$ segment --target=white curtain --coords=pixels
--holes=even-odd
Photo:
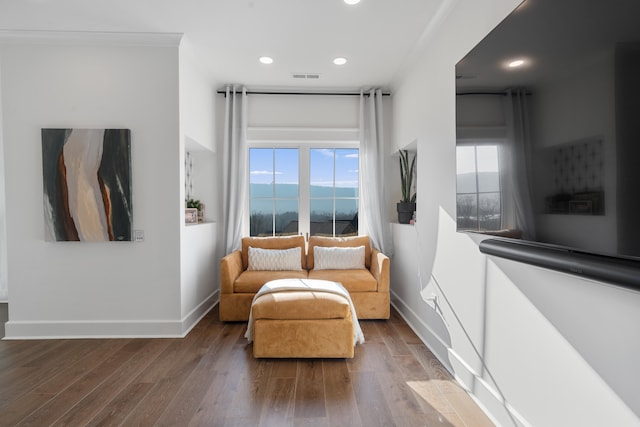
[[[226,86],[226,100],[224,130],[223,168],[223,221],[224,227],[223,236],[226,253],[230,253],[241,247],[242,229],[247,178],[248,159],[246,138],[247,120],[247,95],[245,87]]]
[[[391,255],[393,251],[393,246],[390,234],[390,224],[386,209],[385,184],[385,151],[383,127],[383,116],[382,93],[381,89],[372,89],[366,93],[361,90],[360,97],[360,162],[361,192],[364,221],[368,229],[367,233],[372,241],[372,245],[387,255]]]
[[[507,129],[507,141],[501,146],[500,159],[502,175],[503,213],[503,218],[513,218],[510,224],[505,224],[510,228],[515,228],[521,231],[523,239],[535,239],[535,221],[533,208],[531,162],[532,150],[530,136],[530,126],[528,110],[528,95],[524,89],[509,89],[506,94],[505,101],[505,110]]]

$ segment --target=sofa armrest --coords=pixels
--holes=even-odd
[[[372,249],[372,254],[370,271],[378,283],[377,288],[377,292],[389,292],[390,288],[390,262],[389,257],[385,255],[376,249]]]
[[[220,263],[221,285],[221,294],[229,294],[234,293],[233,284],[237,278],[243,271],[241,251],[238,250],[231,253],[221,259]]]

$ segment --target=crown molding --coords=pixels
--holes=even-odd
[[[179,47],[183,34],[181,33],[149,33],[115,32],[71,31],[47,31],[25,30],[0,30],[0,44],[18,44],[22,45],[27,44],[63,45],[116,46],[143,46],[166,47]]]

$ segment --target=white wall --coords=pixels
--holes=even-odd
[[[216,162],[216,143],[214,125],[216,92],[215,83],[206,71],[188,42],[183,39],[180,49],[179,79],[180,89],[180,146],[179,157],[181,176],[184,176],[184,161],[187,150],[191,155],[193,166],[192,174],[193,190],[192,197],[205,204],[205,223],[185,226],[183,215],[180,230],[181,300],[181,314],[185,328],[189,327],[205,314],[219,298],[219,251],[217,247],[218,225],[216,221],[219,189],[221,180],[217,179]],[[182,184],[178,203],[183,205],[185,197],[184,185]]]
[[[215,152],[216,141],[215,137],[214,122],[216,90],[216,82],[204,67],[202,59],[198,59],[198,53],[194,51],[188,40],[183,38],[180,47],[179,57],[180,113],[180,122],[181,132],[200,145],[203,149]]]
[[[635,392],[637,365],[634,355],[640,354],[640,310],[640,293],[480,254],[476,237],[455,232],[455,64],[519,3],[515,0],[485,2],[459,0],[445,4],[448,9],[441,24],[429,33],[421,51],[421,59],[409,67],[393,87],[394,141],[418,141],[418,222],[414,229],[415,243],[406,237],[400,244],[412,246],[397,248],[392,263],[392,302],[437,355],[500,425],[567,426],[640,425],[640,394]],[[427,300],[433,293],[438,299],[439,311]],[[415,274],[416,266],[420,269],[422,280]]]
[[[0,301],[7,301],[8,297],[7,272],[6,242],[6,214],[5,197],[4,160],[3,162],[4,157],[3,152],[4,152],[2,103],[0,101]],[[2,67],[2,59],[0,56],[0,83],[2,79],[1,73]],[[0,100],[2,99],[1,86],[0,84]],[[4,323],[2,326],[3,335],[4,337]]]
[[[158,43],[148,46],[119,41],[111,45],[103,40],[94,45],[86,40],[56,44],[45,41],[16,42],[0,45],[2,106],[7,218],[8,280],[10,291],[10,320],[6,328],[7,337],[133,335],[179,335],[182,331],[180,298],[180,259],[181,189],[178,99],[178,37],[158,37]],[[46,127],[131,128],[134,229],[144,229],[145,242],[102,243],[44,242],[40,129]]]
[[[248,123],[249,127],[291,127],[314,128],[358,128],[359,120],[359,98],[355,96],[303,95],[267,95],[255,94],[249,95],[248,112],[249,116]]]
[[[218,233],[217,228],[218,224],[214,222],[206,222],[206,223],[184,226],[181,235],[181,315],[185,333],[191,327],[195,325],[200,318],[207,313],[219,299],[219,263],[220,257],[217,248]]]

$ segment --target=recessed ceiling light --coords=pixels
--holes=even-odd
[[[264,64],[269,64],[273,63],[273,58],[267,56],[263,56],[259,58],[259,61]]]
[[[333,63],[337,65],[342,65],[346,64],[347,60],[347,59],[342,57],[338,57],[333,60]]]
[[[513,68],[515,68],[523,66],[525,63],[526,62],[522,59],[517,59],[519,60],[514,60],[508,63],[508,67]]]
[[[359,0],[344,0],[345,3],[349,5],[354,5],[359,3],[361,1]]]

